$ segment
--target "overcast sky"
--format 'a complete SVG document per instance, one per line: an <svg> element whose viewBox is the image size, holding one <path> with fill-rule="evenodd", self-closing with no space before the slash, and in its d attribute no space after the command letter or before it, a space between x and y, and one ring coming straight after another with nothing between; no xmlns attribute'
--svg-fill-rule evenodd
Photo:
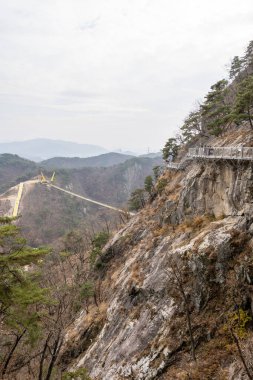
<svg viewBox="0 0 253 380"><path fill-rule="evenodd" d="M180 125L186 115L205 94L213 83L227 75L225 66L236 55L241 55L249 41L253 39L253 0L57 0L0 0L0 115L1 141L22 140L43 137L95 144L111 149L123 148L137 151L152 150L159 150Z"/></svg>

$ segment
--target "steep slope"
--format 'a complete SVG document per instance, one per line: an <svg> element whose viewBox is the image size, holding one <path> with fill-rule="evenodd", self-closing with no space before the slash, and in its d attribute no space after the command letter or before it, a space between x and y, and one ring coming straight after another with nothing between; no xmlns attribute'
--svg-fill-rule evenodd
<svg viewBox="0 0 253 380"><path fill-rule="evenodd" d="M105 247L102 257L103 269L97 276L101 283L103 306L94 309L88 315L84 310L67 333L61 359L62 368L73 369L85 367L89 370L91 378L98 380L143 379L220 379L246 379L236 342L231 332L238 336L245 360L251 371L252 356L249 345L253 335L251 326L253 295L253 261L252 256L253 236L253 162L203 161L192 160L184 171L167 171L162 178L167 184L162 193L149 205L135 217ZM197 362L193 360L191 354L191 343L187 313L190 319ZM238 314L249 319L245 326L241 324ZM253 135L248 129L247 133L251 140ZM231 138L231 131L223 140Z"/></svg>
<svg viewBox="0 0 253 380"><path fill-rule="evenodd" d="M133 157L133 156L117 153L112 152L104 154L97 156L84 158L76 157L70 157L72 158L64 157L56 157L40 162L40 166L47 169L77 169L85 167L107 167L119 164L124 162Z"/></svg>

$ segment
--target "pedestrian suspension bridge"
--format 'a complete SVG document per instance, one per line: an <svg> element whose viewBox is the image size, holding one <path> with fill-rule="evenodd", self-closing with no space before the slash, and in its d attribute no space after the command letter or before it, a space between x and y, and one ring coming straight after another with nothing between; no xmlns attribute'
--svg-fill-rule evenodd
<svg viewBox="0 0 253 380"><path fill-rule="evenodd" d="M167 164L167 168L174 170L183 170L186 166L189 160L221 160L244 161L253 161L253 147L243 147L239 146L227 147L210 147L202 147L190 148L187 153L184 157L180 162L172 162L172 161ZM39 179L32 180L27 182L37 183L41 183L45 185L50 188L53 188L64 193L77 198L81 199L90 203L110 209L116 211L120 213L127 214L131 216L135 215L134 213L123 210L115 207L83 196L62 188L58 186L54 185L55 175L54 172L50 180L46 178L42 172ZM21 182L18 186L18 191L13 210L13 218L18 216L19 209L24 187L24 182Z"/></svg>
<svg viewBox="0 0 253 380"><path fill-rule="evenodd" d="M38 183L40 183L47 186L47 187L55 189L69 195L83 200L96 205L118 212L122 214L126 214L131 216L135 215L134 213L103 203L83 196L62 188L58 186L54 185L55 176L55 172L54 172L51 178L47 179L45 175L42 172L40 178L33 180L27 182ZM18 186L18 191L14 206L12 216L17 218L19 210L20 206L20 202L22 197L24 186L24 182L21 182Z"/></svg>
<svg viewBox="0 0 253 380"><path fill-rule="evenodd" d="M170 169L179 170L183 170L187 164L189 160L199 159L208 160L221 160L244 161L253 161L253 147L248 147L235 146L231 147L205 147L189 148L188 152L184 158L179 162L169 162L167 166Z"/></svg>

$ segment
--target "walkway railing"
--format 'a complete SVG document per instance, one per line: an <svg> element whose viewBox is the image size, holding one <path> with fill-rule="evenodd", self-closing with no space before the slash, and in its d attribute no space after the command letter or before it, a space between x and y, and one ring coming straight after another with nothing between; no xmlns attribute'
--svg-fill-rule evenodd
<svg viewBox="0 0 253 380"><path fill-rule="evenodd" d="M236 160L244 160L248 161L253 160L253 147L245 147L236 146L232 147L202 147L190 148L186 156L178 163L171 162L166 166L170 169L179 170L184 168L187 160L190 160L195 158L212 159Z"/></svg>
<svg viewBox="0 0 253 380"><path fill-rule="evenodd" d="M187 154L187 157L192 158L196 158L200 157L207 158L227 159L246 160L253 160L253 147L242 147L238 146L240 147L206 147L190 148Z"/></svg>

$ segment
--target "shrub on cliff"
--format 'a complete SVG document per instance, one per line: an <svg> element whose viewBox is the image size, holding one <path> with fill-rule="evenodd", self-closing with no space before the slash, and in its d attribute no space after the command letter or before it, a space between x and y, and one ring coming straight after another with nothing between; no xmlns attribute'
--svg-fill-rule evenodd
<svg viewBox="0 0 253 380"><path fill-rule="evenodd" d="M145 190L143 189L135 189L131 194L131 196L128 202L130 212L131 211L137 211L141 209L145 206Z"/></svg>
<svg viewBox="0 0 253 380"><path fill-rule="evenodd" d="M163 158L166 162L171 156L171 159L175 159L177 157L179 148L180 146L176 138L169 138L164 147L162 151L163 155Z"/></svg>

